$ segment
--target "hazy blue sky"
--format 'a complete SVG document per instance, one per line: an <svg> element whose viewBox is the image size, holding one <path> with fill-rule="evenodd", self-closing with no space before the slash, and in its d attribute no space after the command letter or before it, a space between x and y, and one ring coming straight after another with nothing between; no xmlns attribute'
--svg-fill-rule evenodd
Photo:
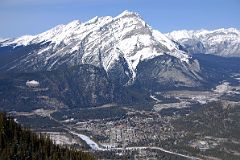
<svg viewBox="0 0 240 160"><path fill-rule="evenodd" d="M159 30L164 33L174 30L185 29L212 29L233 27L240 28L240 0L0 0L0 37L14 37L29 34L37 34L47 30L59 24L64 24L76 19L78 19L83 22L88 20L96 16L107 16L105 15L115 16L121 13L122 11L127 10L138 12L145 21L154 28Z"/></svg>

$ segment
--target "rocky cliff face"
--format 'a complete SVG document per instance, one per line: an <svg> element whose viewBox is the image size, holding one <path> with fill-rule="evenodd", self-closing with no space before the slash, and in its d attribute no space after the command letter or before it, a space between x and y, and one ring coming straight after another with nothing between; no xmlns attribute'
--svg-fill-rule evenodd
<svg viewBox="0 0 240 160"><path fill-rule="evenodd" d="M187 63L183 63L178 59L174 57L168 56L170 55L164 55L166 56L161 56L148 60L142 62L138 65L137 70L139 71L137 75L137 80L142 86L146 86L148 88L152 90L167 90L180 87L193 87L200 86L203 81L203 80L198 74L200 67L198 63L198 61L190 61Z"/></svg>

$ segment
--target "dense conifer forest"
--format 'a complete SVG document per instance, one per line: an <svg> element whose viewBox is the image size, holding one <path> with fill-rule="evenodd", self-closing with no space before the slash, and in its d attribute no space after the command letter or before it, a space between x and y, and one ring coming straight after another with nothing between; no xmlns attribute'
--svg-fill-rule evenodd
<svg viewBox="0 0 240 160"><path fill-rule="evenodd" d="M95 159L94 156L88 153L65 147L54 144L47 135L39 134L34 133L28 129L25 129L15 122L13 118L8 116L4 113L0 113L0 160L91 160Z"/></svg>

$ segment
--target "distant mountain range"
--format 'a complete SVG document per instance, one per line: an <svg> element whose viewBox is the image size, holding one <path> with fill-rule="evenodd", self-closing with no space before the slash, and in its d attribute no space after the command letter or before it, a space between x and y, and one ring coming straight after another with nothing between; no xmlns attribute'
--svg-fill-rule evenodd
<svg viewBox="0 0 240 160"><path fill-rule="evenodd" d="M211 57L213 61L209 61L205 54L210 54L224 56L239 56L240 35L238 29L222 29L214 31L176 31L167 34L163 34L151 27L136 13L125 11L116 17L96 17L84 23L77 20L65 25L60 25L43 33L33 36L25 36L18 38L0 40L0 69L1 73L0 84L0 96L2 99L1 104L11 107L12 99L8 97L17 97L16 105L25 103L26 98L35 99L38 107L43 105L52 101L62 103L67 106L94 106L112 102L123 103L133 103L147 101L151 91L156 91L185 88L198 89L203 89L207 87L212 87L222 80L231 79L231 73L239 72L238 63L235 59L231 66L223 67L227 64L222 64L223 70L219 69L219 64L215 61L215 57ZM40 85L39 90L29 88L24 84L28 80L34 80L38 81ZM45 96L50 100L46 101L46 99L39 101L36 100ZM21 98L19 93L25 93L25 99L22 95ZM6 85L12 88L7 90Z"/></svg>
<svg viewBox="0 0 240 160"><path fill-rule="evenodd" d="M190 31L184 30L178 31L174 31L170 33L165 34L166 36L172 40L181 44L188 53L193 54L201 53L206 54L211 54L220 56L233 57L239 57L240 55L240 30L233 28L230 28L226 29L220 29L211 31L205 30Z"/></svg>

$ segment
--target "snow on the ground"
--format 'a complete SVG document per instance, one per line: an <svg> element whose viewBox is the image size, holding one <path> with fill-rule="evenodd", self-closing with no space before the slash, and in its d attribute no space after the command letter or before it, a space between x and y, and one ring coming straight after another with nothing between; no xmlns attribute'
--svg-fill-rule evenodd
<svg viewBox="0 0 240 160"><path fill-rule="evenodd" d="M95 142L91 139L89 139L91 138L87 136L82 134L77 133L73 131L71 131L69 132L77 136L87 143L91 148L91 149L96 150L105 150L102 148Z"/></svg>
<svg viewBox="0 0 240 160"><path fill-rule="evenodd" d="M68 122L72 122L76 119L72 118L70 118L65 120L62 122L70 123Z"/></svg>
<svg viewBox="0 0 240 160"><path fill-rule="evenodd" d="M104 146L106 149L116 148L116 146L112 144L107 143L105 144L105 143L100 145Z"/></svg>
<svg viewBox="0 0 240 160"><path fill-rule="evenodd" d="M217 88L213 91L219 93L224 93L228 91L229 91L230 87L229 88L229 83L227 82L225 82L221 84L215 87Z"/></svg>
<svg viewBox="0 0 240 160"><path fill-rule="evenodd" d="M50 137L50 139L54 141L55 144L64 145L68 145L77 144L78 142L73 138L63 133L57 132L47 132L47 133Z"/></svg>
<svg viewBox="0 0 240 160"><path fill-rule="evenodd" d="M54 110L52 110L48 109L50 110L41 108L39 109L37 109L33 111L34 114L45 117L51 116L49 115L53 113L54 112L56 111Z"/></svg>
<svg viewBox="0 0 240 160"><path fill-rule="evenodd" d="M159 104L155 104L153 108L154 110L158 112L162 110L162 109L173 108L183 108L188 107L192 104L189 102L183 102L185 101L178 103L173 103Z"/></svg>
<svg viewBox="0 0 240 160"><path fill-rule="evenodd" d="M26 86L31 87L37 87L41 84L37 81L35 80L29 80L26 82Z"/></svg>
<svg viewBox="0 0 240 160"><path fill-rule="evenodd" d="M150 99L151 98L157 102L161 102L161 100L160 100L153 95L150 95Z"/></svg>

